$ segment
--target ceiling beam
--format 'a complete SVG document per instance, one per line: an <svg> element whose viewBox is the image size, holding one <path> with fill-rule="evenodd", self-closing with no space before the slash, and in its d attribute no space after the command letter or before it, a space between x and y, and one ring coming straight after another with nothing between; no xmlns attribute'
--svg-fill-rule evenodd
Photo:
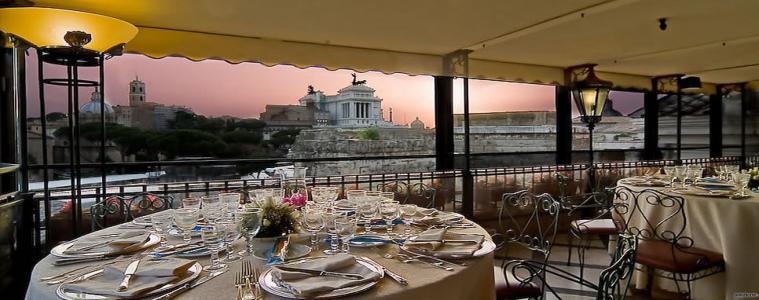
<svg viewBox="0 0 759 300"><path fill-rule="evenodd" d="M462 48L474 51L480 50L491 46L499 44L524 36L532 34L552 28L572 21L576 21L590 15L595 14L614 9L640 1L638 0L609 0L601 3L582 8L551 18L539 22L489 39L478 42Z"/></svg>
<svg viewBox="0 0 759 300"><path fill-rule="evenodd" d="M751 35L753 36L744 37L728 40L721 40L695 45L677 48L661 50L644 53L635 54L626 56L604 59L600 59L596 61L599 65L605 65L609 66L618 63L628 61L650 58L659 56L675 54L700 50L707 50L711 48L722 47L727 47L758 42L759 42L759 35Z"/></svg>

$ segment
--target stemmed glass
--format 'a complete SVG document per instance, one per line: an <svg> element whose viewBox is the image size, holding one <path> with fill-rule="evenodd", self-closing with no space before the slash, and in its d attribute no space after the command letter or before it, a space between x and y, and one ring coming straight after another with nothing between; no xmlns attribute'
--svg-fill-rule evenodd
<svg viewBox="0 0 759 300"><path fill-rule="evenodd" d="M733 179L736 185L739 189L739 196L741 197L745 197L746 195L745 191L749 181L751 177L750 173L746 173L737 172L733 173Z"/></svg>
<svg viewBox="0 0 759 300"><path fill-rule="evenodd" d="M225 249L226 249L226 255L223 261L228 262L239 260L241 257L233 252L232 245L237 236L236 224L234 215L229 215L216 220L215 225L221 230Z"/></svg>
<svg viewBox="0 0 759 300"><path fill-rule="evenodd" d="M663 169L666 177L669 178L670 182L670 185L672 185L675 175L675 167L671 166L664 166Z"/></svg>
<svg viewBox="0 0 759 300"><path fill-rule="evenodd" d="M380 192L380 195L381 201L385 202L386 201L394 201L395 197L395 193L393 192Z"/></svg>
<svg viewBox="0 0 759 300"><path fill-rule="evenodd" d="M404 237L408 237L411 236L412 232L411 227L412 217L416 215L417 213L417 208L415 205L407 204L405 205L401 205L400 208L401 215L405 225L404 232Z"/></svg>
<svg viewBox="0 0 759 300"><path fill-rule="evenodd" d="M342 214L335 217L335 230L342 242L342 253L349 253L350 249L349 242L350 240L355 234L357 222L355 215Z"/></svg>
<svg viewBox="0 0 759 300"><path fill-rule="evenodd" d="M218 226L205 226L201 228L201 237L205 246L208 248L211 254L211 258L210 259L211 265L206 267L205 270L213 271L223 269L227 267L227 265L220 262L219 256L219 252L223 247L223 233Z"/></svg>
<svg viewBox="0 0 759 300"><path fill-rule="evenodd" d="M183 238L183 242L191 242L191 232L193 228L197 225L199 214L199 210L191 208L181 208L175 210L173 218L176 225L181 231Z"/></svg>
<svg viewBox="0 0 759 300"><path fill-rule="evenodd" d="M202 206L201 210L204 217L208 221L215 219L219 217L221 213L221 208L222 203L219 196L205 196L201 198L202 202Z"/></svg>
<svg viewBox="0 0 759 300"><path fill-rule="evenodd" d="M358 202L366 198L366 191L362 190L349 190L347 191L346 192L346 198L351 202L358 204Z"/></svg>
<svg viewBox="0 0 759 300"><path fill-rule="evenodd" d="M320 208L324 208L329 207L329 204L330 196L328 193L328 189L325 187L312 187L311 190L311 198Z"/></svg>
<svg viewBox="0 0 759 300"><path fill-rule="evenodd" d="M372 231L371 224L372 220L377 217L378 211L378 201L376 201L367 197L358 203L357 209L360 216L363 220L364 224L364 234L369 234L373 233Z"/></svg>
<svg viewBox="0 0 759 300"><path fill-rule="evenodd" d="M325 222L321 211L317 209L306 209L303 214L301 222L306 231L310 232L310 237L311 247L314 249L318 249L318 238L317 233L323 229L325 225Z"/></svg>
<svg viewBox="0 0 759 300"><path fill-rule="evenodd" d="M182 208L189 208L199 210L201 207L201 203L200 199L192 197L188 197L190 198L186 198L182 199Z"/></svg>
<svg viewBox="0 0 759 300"><path fill-rule="evenodd" d="M324 220L325 226L326 231L330 234L330 249L324 250L323 252L328 255L336 254L340 252L338 248L339 245L338 236L335 225L335 219L340 214L330 209L325 209L321 211Z"/></svg>
<svg viewBox="0 0 759 300"><path fill-rule="evenodd" d="M385 222L386 231L386 235L389 236L392 234L393 226L394 226L393 221L397 219L400 213L399 210L399 203L396 201L384 201L386 202L381 202L380 207L380 211L381 215Z"/></svg>
<svg viewBox="0 0 759 300"><path fill-rule="evenodd" d="M672 186L674 186L674 182L679 180L681 185L681 187L685 187L686 167L684 166L675 166L674 169L672 181Z"/></svg>
<svg viewBox="0 0 759 300"><path fill-rule="evenodd" d="M243 255L248 254L253 255L253 242L261 227L262 217L262 212L260 208L245 208L243 211L238 213L237 222L237 228L239 233L245 238L246 242L246 246L247 250L243 250L238 254Z"/></svg>
<svg viewBox="0 0 759 300"><path fill-rule="evenodd" d="M150 216L150 220L153 228L160 239L160 249L165 249L167 245L166 234L172 227L173 223L173 215L169 213L155 213Z"/></svg>
<svg viewBox="0 0 759 300"><path fill-rule="evenodd" d="M220 193L218 196L220 200L222 205L226 208L227 215L233 216L237 210L240 204L241 194L237 193Z"/></svg>

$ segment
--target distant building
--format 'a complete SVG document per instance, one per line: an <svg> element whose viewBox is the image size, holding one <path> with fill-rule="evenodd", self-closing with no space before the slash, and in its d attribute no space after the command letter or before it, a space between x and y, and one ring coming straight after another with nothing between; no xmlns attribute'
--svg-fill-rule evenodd
<svg viewBox="0 0 759 300"><path fill-rule="evenodd" d="M420 117L416 117L416 119L410 123L409 127L412 128L419 129L423 129L425 128L425 124L418 118Z"/></svg>
<svg viewBox="0 0 759 300"><path fill-rule="evenodd" d="M339 90L337 95L327 95L309 86L307 94L299 99L299 105L267 105L266 111L262 113L260 119L266 122L267 126L280 128L287 127L294 128L327 127L352 128L361 127L393 127L393 123L384 120L381 104L382 99L376 96L374 89L366 85L365 80L358 81L354 73L351 84Z"/></svg>
<svg viewBox="0 0 759 300"><path fill-rule="evenodd" d="M116 123L126 126L144 129L167 129L175 118L177 112L181 111L189 113L193 113L191 109L186 107L160 104L146 101L146 84L138 79L134 79L130 84L129 89L129 106L116 106L112 108L115 115L113 118Z"/></svg>

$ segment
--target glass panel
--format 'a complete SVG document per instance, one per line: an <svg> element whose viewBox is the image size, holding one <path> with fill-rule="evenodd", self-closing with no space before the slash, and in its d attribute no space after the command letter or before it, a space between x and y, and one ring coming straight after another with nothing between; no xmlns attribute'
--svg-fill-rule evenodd
<svg viewBox="0 0 759 300"><path fill-rule="evenodd" d="M644 93L617 91L610 91L604 109L602 120L595 126L593 139L594 161L606 161L635 160L639 159L640 151L643 147L644 136L643 101ZM589 139L587 125L581 121L575 101L573 99L572 104L573 128L573 162L588 162L588 153Z"/></svg>
<svg viewBox="0 0 759 300"><path fill-rule="evenodd" d="M723 124L722 129L723 133L723 137L722 141L723 145L723 156L739 156L741 153L740 144L741 146L741 120L742 116L741 111L741 93L731 93L722 98L723 110Z"/></svg>

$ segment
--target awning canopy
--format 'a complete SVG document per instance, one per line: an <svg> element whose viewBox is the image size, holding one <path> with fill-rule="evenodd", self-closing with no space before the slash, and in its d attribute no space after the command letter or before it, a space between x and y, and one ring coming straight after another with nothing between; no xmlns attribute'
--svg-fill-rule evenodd
<svg viewBox="0 0 759 300"><path fill-rule="evenodd" d="M600 77L614 82L617 88L646 90L651 88L651 77L679 73L700 76L704 82L720 84L759 80L759 1L749 0L716 1L710 0L672 0L668 1L634 0L513 1L499 0L414 0L356 1L334 0L307 1L295 0L260 1L246 0L160 0L101 1L89 0L35 0L34 6L72 9L115 17L136 24L140 31L135 39L127 45L127 51L152 57L181 56L194 60L222 59L232 63L257 62L268 65L287 64L302 67L317 66L332 69L374 70L389 73L451 75L444 66L444 56L458 50L469 50L469 77L535 83L559 84L564 82L564 67L596 62ZM667 30L660 30L659 18L667 18ZM707 84L704 91L711 92L714 87Z"/></svg>

